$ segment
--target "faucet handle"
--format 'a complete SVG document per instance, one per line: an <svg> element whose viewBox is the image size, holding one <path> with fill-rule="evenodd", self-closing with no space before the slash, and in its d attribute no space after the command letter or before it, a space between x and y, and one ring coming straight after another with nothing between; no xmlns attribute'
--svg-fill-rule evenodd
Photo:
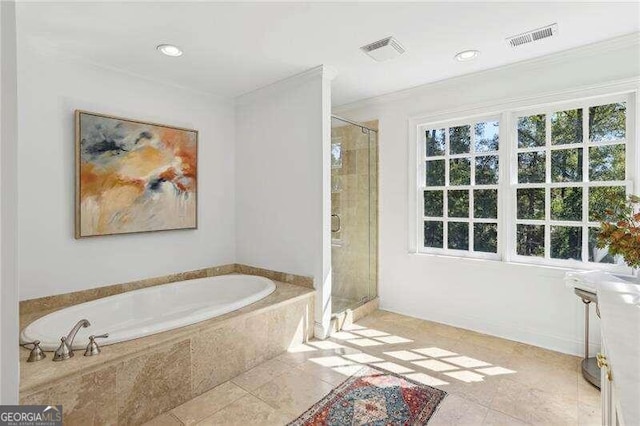
<svg viewBox="0 0 640 426"><path fill-rule="evenodd" d="M85 351L84 356L91 356L98 355L101 351L100 347L98 345L95 341L95 339L100 338L108 338L110 334L106 333L104 334L95 336L93 335L89 336L89 343Z"/></svg>
<svg viewBox="0 0 640 426"><path fill-rule="evenodd" d="M62 336L60 346L56 350L54 354L53 361L63 361L73 357L74 353L66 342L66 336Z"/></svg>
<svg viewBox="0 0 640 426"><path fill-rule="evenodd" d="M39 361L47 357L46 356L45 354L39 346L41 342L38 340L34 340L36 341L23 343L22 342L21 346L25 347L28 345L33 345L33 347L30 352L27 362L34 362Z"/></svg>

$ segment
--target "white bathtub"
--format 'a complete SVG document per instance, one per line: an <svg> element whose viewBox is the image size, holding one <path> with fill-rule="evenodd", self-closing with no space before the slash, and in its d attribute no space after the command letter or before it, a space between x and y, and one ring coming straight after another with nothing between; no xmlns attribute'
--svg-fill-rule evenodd
<svg viewBox="0 0 640 426"><path fill-rule="evenodd" d="M77 334L73 345L73 349L84 349L88 342L88 336L109 333L109 338L99 340L99 344L106 345L130 340L200 322L233 311L262 299L272 293L276 288L273 281L262 277L247 275L225 275L216 277L203 278L150 287L132 291L68 307L49 314L28 325L21 333L21 343L40 339L42 350L53 351L59 346L61 336L65 336L80 319L88 319L92 325L87 328L81 328Z"/></svg>

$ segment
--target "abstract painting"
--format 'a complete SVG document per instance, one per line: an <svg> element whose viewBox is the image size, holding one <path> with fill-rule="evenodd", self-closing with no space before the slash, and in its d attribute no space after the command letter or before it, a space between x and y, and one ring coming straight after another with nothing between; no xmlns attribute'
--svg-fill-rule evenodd
<svg viewBox="0 0 640 426"><path fill-rule="evenodd" d="M197 154L198 132L192 130L108 116L84 111L76 111L76 238L107 235L168 230L197 228Z"/></svg>

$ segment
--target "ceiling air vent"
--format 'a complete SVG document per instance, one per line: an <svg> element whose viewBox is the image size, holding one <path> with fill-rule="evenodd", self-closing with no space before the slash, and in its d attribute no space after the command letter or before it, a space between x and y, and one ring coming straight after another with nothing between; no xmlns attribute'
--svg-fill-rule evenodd
<svg viewBox="0 0 640 426"><path fill-rule="evenodd" d="M387 61L403 54L405 50L399 42L394 37L388 37L361 47L361 50L375 60L379 62Z"/></svg>
<svg viewBox="0 0 640 426"><path fill-rule="evenodd" d="M522 45L531 43L540 40L554 36L558 31L558 25L555 23L550 25L507 38L507 41L510 46L514 48Z"/></svg>

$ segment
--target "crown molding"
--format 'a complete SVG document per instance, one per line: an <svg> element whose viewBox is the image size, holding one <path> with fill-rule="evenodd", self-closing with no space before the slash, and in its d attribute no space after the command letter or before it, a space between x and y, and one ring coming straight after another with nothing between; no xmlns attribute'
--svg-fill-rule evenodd
<svg viewBox="0 0 640 426"><path fill-rule="evenodd" d="M274 92L282 89L286 87L296 85L314 78L328 79L329 80L333 79L337 74L334 68L323 65L319 65L302 72L283 79L259 88L236 97L235 102L236 106L241 106L251 102L259 98L268 97Z"/></svg>
<svg viewBox="0 0 640 426"><path fill-rule="evenodd" d="M362 108L399 101L426 93L430 91L451 86L457 86L465 82L482 77L486 77L509 70L518 69L532 69L564 62L578 58L591 56L601 53L609 52L637 45L640 50L640 32L632 33L598 42L561 51L538 57L462 75L424 84L377 96L364 99L334 107L334 111L341 113Z"/></svg>

